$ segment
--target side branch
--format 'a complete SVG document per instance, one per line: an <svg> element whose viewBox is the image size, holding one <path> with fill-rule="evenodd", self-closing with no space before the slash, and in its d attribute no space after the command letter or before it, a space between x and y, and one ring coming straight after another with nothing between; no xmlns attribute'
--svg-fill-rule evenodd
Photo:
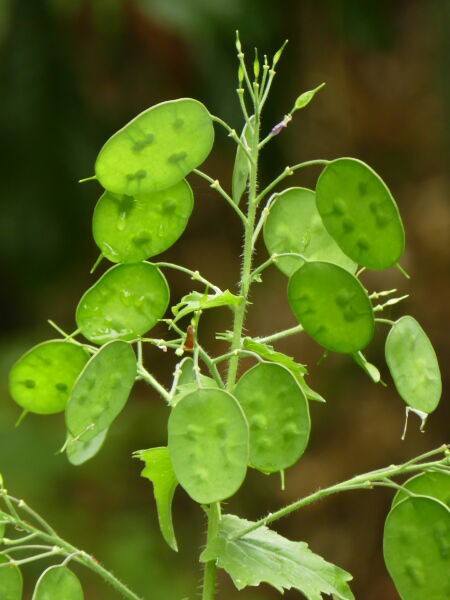
<svg viewBox="0 0 450 600"><path fill-rule="evenodd" d="M245 144L240 138L237 133L236 130L231 127L222 119L214 115L210 115L213 121L214 121L221 125L228 132L228 136L236 142L241 148L246 155L249 160L251 164L254 164L255 162L254 158L248 148Z"/></svg>
<svg viewBox="0 0 450 600"><path fill-rule="evenodd" d="M194 169L193 172L210 183L210 187L218 192L227 202L240 218L244 225L246 224L247 220L246 216L244 214L235 203L231 197L221 186L218 180L215 180L211 177L205 173L198 169Z"/></svg>
<svg viewBox="0 0 450 600"><path fill-rule="evenodd" d="M27 541L32 538L36 538L46 542L49 546L37 544L33 545L21 545L14 542L15 550L38 551L50 548L47 552L40 552L26 558L17 560L13 559L0 565L0 569L11 564L18 565L56 556L64 556L66 561L71 560L85 566L99 575L127 600L142 600L137 595L105 568L92 556L62 539L46 521L23 501L8 494L7 490L2 486L0 481L0 496L9 514L8 519L15 528L28 534L21 541ZM23 511L26 518L21 518L18 511ZM11 552L12 548L8 548L7 552Z"/></svg>
<svg viewBox="0 0 450 600"><path fill-rule="evenodd" d="M427 471L437 468L442 469L450 474L450 446L444 445L436 449L421 455L399 466L394 465L357 476L345 481L317 491L288 505L283 508L260 519L241 531L229 538L234 540L242 537L260 527L265 526L290 514L314 502L333 494L351 490L366 489L382 486L393 487L392 478L408 474ZM422 461L435 455L444 453L444 457L438 460L427 462Z"/></svg>
<svg viewBox="0 0 450 600"><path fill-rule="evenodd" d="M325 166L331 161L323 159L317 159L300 163L296 165L286 167L283 172L258 195L256 199L257 204L275 187L282 181L286 178L294 174L294 172L305 167L318 165Z"/></svg>

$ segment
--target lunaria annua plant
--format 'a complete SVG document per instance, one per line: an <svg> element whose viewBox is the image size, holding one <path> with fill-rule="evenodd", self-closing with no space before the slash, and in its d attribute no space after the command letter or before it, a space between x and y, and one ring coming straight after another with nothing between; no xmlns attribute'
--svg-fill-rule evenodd
<svg viewBox="0 0 450 600"><path fill-rule="evenodd" d="M393 321L379 317L385 307L403 300L393 296L396 290L368 291L361 276L366 269L381 270L399 266L405 246L405 234L398 208L385 182L368 166L356 158L318 159L286 167L267 187L258 190L258 158L268 145L314 97L324 84L299 96L285 118L266 134L261 119L283 49L259 62L257 54L249 70L237 36L238 96L244 120L241 135L195 99L170 100L149 108L112 136L99 152L93 178L104 188L93 214L93 236L102 256L114 264L83 294L76 309L77 330L69 335L54 325L60 336L33 348L16 362L10 373L10 394L25 413L64 413L66 431L65 454L72 465L81 465L95 456L127 402L136 380L145 380L170 408L167 429L167 445L134 452L144 464L142 475L152 482L162 536L173 551L178 549L170 505L178 486L207 514L207 540L198 560L203 563L202 600L216 599L216 569L225 569L239 590L265 582L280 591L293 588L309 600L353 598L350 574L311 551L305 542L286 539L268 527L276 521L325 496L347 490L388 487L396 491L384 530L384 558L402 600L448 600L450 596L450 465L447 445L403 463L372 471L318 491L253 522L223 511L221 504L241 489L249 467L266 474L282 473L297 462L307 449L311 426L309 403L326 401L307 384L308 368L270 345L287 336L308 335L327 352L345 353L377 384L381 374L363 355L377 328L387 330L386 360L400 397L423 420L438 407L442 384L436 355L426 333L412 315ZM137 600L138 596L93 558L62 539L47 522L22 501L10 495L2 483L0 522L0 597L4 600L22 599L21 563L50 558L55 563L40 576L32 599L82 600L84 591L70 564L80 563L98 573L125 598ZM223 290L196 271L155 258L180 239L195 205L192 190L186 176L205 178L240 220L244 234L240 279L236 291ZM297 325L261 338L247 335L244 326L252 285L264 285L263 272L274 264L286 277L287 298ZM214 147L215 125L237 145L230 193L214 178L198 169ZM203 347L200 325L203 311L224 306L231 308L232 329L216 336L229 342L229 351L214 357ZM163 349L177 361L171 388L167 390L144 365L142 348L146 343ZM282 186L292 175L309 167L320 168L315 190ZM167 277L174 268L187 276L186 296L171 301ZM255 244L262 234L269 255L255 266ZM152 328L162 321L167 329L164 339L148 337ZM241 374L240 357L251 357L255 364Z"/></svg>

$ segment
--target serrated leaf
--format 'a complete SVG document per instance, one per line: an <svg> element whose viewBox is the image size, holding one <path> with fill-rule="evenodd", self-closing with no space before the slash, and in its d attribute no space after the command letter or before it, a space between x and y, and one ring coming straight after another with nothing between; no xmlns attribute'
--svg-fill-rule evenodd
<svg viewBox="0 0 450 600"><path fill-rule="evenodd" d="M172 307L172 311L175 316L175 321L177 321L183 317L195 311L224 306L237 306L244 300L243 297L232 294L228 289L224 291L209 295L194 291L184 296L178 304Z"/></svg>
<svg viewBox="0 0 450 600"><path fill-rule="evenodd" d="M354 596L347 582L353 578L350 574L313 553L305 542L292 542L266 527L261 527L237 539L229 539L254 523L231 515L225 515L220 522L218 536L213 539L199 558L204 562L217 561L218 566L226 570L239 591L248 586L257 586L263 582L268 583L281 593L292 588L301 592L309 600L323 600L323 594L329 594L340 600L354 600Z"/></svg>
<svg viewBox="0 0 450 600"><path fill-rule="evenodd" d="M250 163L248 158L241 146L238 144L232 176L232 198L235 204L238 205L245 191L250 173ZM254 134L254 129L253 125L254 121L254 116L252 116L244 127L240 139L249 147Z"/></svg>
<svg viewBox="0 0 450 600"><path fill-rule="evenodd" d="M291 357L274 349L271 345L261 342L251 338L243 338L243 348L256 353L265 360L283 365L291 371L305 395L307 399L324 403L325 399L319 394L310 388L303 376L308 373L305 365L297 362Z"/></svg>
<svg viewBox="0 0 450 600"><path fill-rule="evenodd" d="M323 83L318 86L312 90L302 93L297 99L294 105L294 109L290 112L294 113L297 110L301 109L307 106L311 101L314 97L317 92L325 86L325 83Z"/></svg>
<svg viewBox="0 0 450 600"><path fill-rule="evenodd" d="M173 526L172 515L172 501L178 482L172 466L167 447L159 447L135 452L133 456L145 462L145 467L141 473L142 477L149 479L153 483L154 495L157 506L159 524L161 532L165 540L174 551L178 551L178 548Z"/></svg>
<svg viewBox="0 0 450 600"><path fill-rule="evenodd" d="M280 364L288 368L292 373L296 377L302 376L307 373L307 369L305 365L297 362L291 357L276 350L270 345L247 337L243 339L243 348L256 353L262 358L268 361Z"/></svg>

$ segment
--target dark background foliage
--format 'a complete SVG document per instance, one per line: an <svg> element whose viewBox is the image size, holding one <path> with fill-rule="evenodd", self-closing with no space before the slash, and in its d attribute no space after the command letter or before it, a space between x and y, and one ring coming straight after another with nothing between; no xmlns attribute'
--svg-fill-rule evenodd
<svg viewBox="0 0 450 600"><path fill-rule="evenodd" d="M197 557L205 528L202 513L180 490L175 499L175 522L181 549L175 556L160 539L150 484L139 477L141 465L130 458L133 450L164 444L167 410L152 391L140 386L113 430L101 454L82 468L71 467L57 451L64 441L63 418L29 416L17 430L13 426L20 412L7 395L7 371L14 360L32 344L55 336L45 319L52 318L69 330L74 327L73 311L82 292L93 282L88 270L98 254L90 234L90 217L100 190L96 183L79 185L76 180L92 174L95 155L106 138L137 113L160 100L194 96L239 128L241 123L235 92L234 30L239 27L245 46L271 53L290 38L263 125L265 132L280 120L298 94L326 80L328 86L263 153L262 185L287 165L317 157L357 156L372 165L387 181L397 200L407 229L407 250L402 264L413 276L409 283L396 269L364 278L372 289L396 288L412 295L403 306L387 312L393 319L405 312L417 317L431 337L444 368L449 358L446 319L450 299L446 279L450 260L448 188L450 3L446 0L283 0L0 0L0 273L2 282L0 356L0 468L10 489L48 517L65 538L93 553L149 600L178 600L195 596L198 584ZM362 471L405 459L448 440L449 407L443 402L421 435L413 418L406 441L400 441L405 406L394 390L383 360L384 330L380 330L367 355L381 368L388 389L372 384L348 357L335 355L316 367L321 351L316 345L300 336L284 341L279 348L310 364L313 384L328 400L328 405L312 405L313 432L310 447L298 465L287 473L287 491L281 493L278 480L253 473L228 508L250 519L310 491ZM389 494L374 490L333 497L278 524L279 532L308 542L315 552L353 572L355 596L364 600L398 599L382 562L382 531L390 500ZM233 288L237 280L241 235L238 219L206 185L191 175L197 205L185 236L164 256L198 270L222 286ZM294 324L285 298L285 278L273 269L255 290L248 325L249 333L265 334ZM218 131L215 150L203 169L226 184L232 167L234 146ZM226 576L220 579L221 598L274 599L278 594L266 587L237 594ZM214 350L213 324L221 331L230 327L230 313L220 310L205 316L204 343ZM174 359L152 349L147 355L149 367L168 383ZM105 600L114 594L98 580L83 572L87 599ZM190 282L169 273L173 300L189 290ZM296 175L288 184L314 185L316 171ZM28 599L39 567L26 569Z"/></svg>

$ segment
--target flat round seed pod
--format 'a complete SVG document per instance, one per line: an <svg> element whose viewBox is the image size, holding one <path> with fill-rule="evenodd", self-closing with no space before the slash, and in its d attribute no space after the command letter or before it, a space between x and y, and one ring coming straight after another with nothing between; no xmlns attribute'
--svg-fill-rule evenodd
<svg viewBox="0 0 450 600"><path fill-rule="evenodd" d="M385 524L383 545L385 563L402 600L447 600L450 596L450 510L439 501L424 497L411 497L400 502L389 513Z"/></svg>
<svg viewBox="0 0 450 600"><path fill-rule="evenodd" d="M250 462L255 468L268 473L280 471L293 465L303 453L308 443L311 425L307 400L295 378L286 367L272 363L260 363L243 374L235 388L234 394L242 407L247 418L250 434Z"/></svg>
<svg viewBox="0 0 450 600"><path fill-rule="evenodd" d="M23 588L23 580L21 572L18 566L15 565L3 566L4 563L10 562L11 558L5 555L0 555L0 596L1 600L22 600Z"/></svg>
<svg viewBox="0 0 450 600"><path fill-rule="evenodd" d="M105 257L113 262L128 263L139 262L163 252L175 243L185 230L193 208L193 193L187 181L183 180L173 186L162 191L142 193L133 196L105 192L98 201L93 216L93 238Z"/></svg>
<svg viewBox="0 0 450 600"><path fill-rule="evenodd" d="M298 187L288 189L278 195L275 201L272 205L264 226L264 238L267 249L271 255L290 252L303 254L307 259L325 261L336 264L353 273L356 272L357 264L345 254L326 230L316 206L315 193L308 189ZM289 276L305 262L301 258L293 257L279 257L275 264L283 273Z"/></svg>
<svg viewBox="0 0 450 600"><path fill-rule="evenodd" d="M108 429L101 431L93 438L86 441L82 439L71 439L68 443L66 449L66 453L68 460L72 465L77 466L83 464L95 456L101 449L108 433Z"/></svg>
<svg viewBox="0 0 450 600"><path fill-rule="evenodd" d="M66 410L66 424L70 434L84 443L94 439L110 426L124 407L127 401L135 380L137 368L135 355L131 345L121 341L114 341L105 345L92 357L79 377L72 391Z"/></svg>
<svg viewBox="0 0 450 600"><path fill-rule="evenodd" d="M69 569L66 566L60 565L50 567L44 571L37 582L33 595L32 600L54 600L58 599L65 600L84 600L84 593L80 582L76 575Z"/></svg>
<svg viewBox="0 0 450 600"><path fill-rule="evenodd" d="M223 500L231 496L239 489L245 478L249 454L249 441L248 426L243 411L234 397L226 391L215 388L202 388L183 396L172 410L168 424L168 446L170 456L177 479L192 499L199 503L206 504Z"/></svg>
<svg viewBox="0 0 450 600"><path fill-rule="evenodd" d="M208 111L202 103L192 99L179 99L158 104L141 113L110 138L105 144L98 155L95 166L96 177L105 189L114 193L133 195L138 193L158 191L173 186L204 161L210 153L214 140L214 132L213 123Z"/></svg>
<svg viewBox="0 0 450 600"><path fill-rule="evenodd" d="M435 471L427 471L413 477L401 485L402 487L417 495L427 496L440 501L450 509L450 473ZM396 494L393 500L392 507L396 506L399 502L411 496L405 491L399 490Z"/></svg>
<svg viewBox="0 0 450 600"><path fill-rule="evenodd" d="M9 377L9 386L11 395L15 402L28 411L40 414L51 414L64 411L71 391L77 378L89 359L89 355L82 347L69 342L58 340L51 340L35 346L20 358L11 369Z"/></svg>
<svg viewBox="0 0 450 600"><path fill-rule="evenodd" d="M439 403L442 391L442 386L439 366L435 352L429 338L416 320L410 316L403 316L393 325L386 340L385 351L386 361L398 392L405 402L412 408L429 414L435 410Z"/></svg>
<svg viewBox="0 0 450 600"><path fill-rule="evenodd" d="M322 172L317 182L316 191L317 207L326 228L344 252L358 264L374 270L386 269L396 263L404 252L405 242L405 234L398 208L389 190L381 178L363 162L350 158L340 158L329 163Z"/></svg>
<svg viewBox="0 0 450 600"><path fill-rule="evenodd" d="M327 349L331 351L350 354L362 349L371 341L374 331L374 316L371 303L366 291L357 278L344 269L333 264L324 262L311 262L305 264L290 277L288 288L288 297L291 308L299 322L313 339Z"/></svg>
<svg viewBox="0 0 450 600"><path fill-rule="evenodd" d="M78 327L86 338L94 343L101 344L114 339L131 340L137 338L151 329L164 314L169 302L169 289L166 279L159 269L150 263L143 263L117 265L108 270L81 298L76 311L76 319Z"/></svg>

